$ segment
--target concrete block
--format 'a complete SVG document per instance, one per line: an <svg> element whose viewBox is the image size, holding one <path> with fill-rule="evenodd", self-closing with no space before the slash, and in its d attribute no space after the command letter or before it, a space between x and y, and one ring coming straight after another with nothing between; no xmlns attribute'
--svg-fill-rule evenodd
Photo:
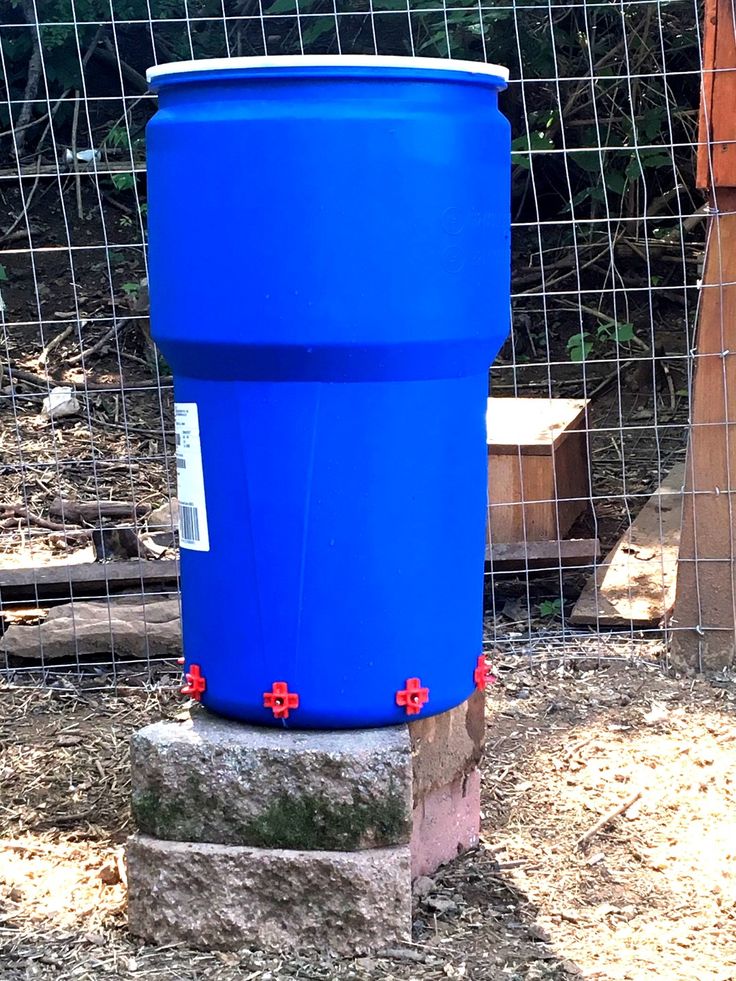
<svg viewBox="0 0 736 981"><path fill-rule="evenodd" d="M216 717L198 708L187 722L160 722L135 733L131 743L132 810L140 832L165 840L293 849L314 849L347 851L409 843L412 826L412 754L407 726L365 730L327 732L282 730L252 727ZM441 747L434 746L433 753L441 755Z"/></svg>
<svg viewBox="0 0 736 981"><path fill-rule="evenodd" d="M315 947L348 955L366 952L409 939L411 922L410 853L407 845L352 852L274 850L212 844L162 841L136 834L128 841L129 925L131 932L149 942L167 944L180 942L204 949L234 949L245 946L282 950Z"/></svg>
<svg viewBox="0 0 736 981"><path fill-rule="evenodd" d="M465 775L460 775L451 783L429 789L415 805L413 816L413 828L410 846L412 879L432 874L438 867L451 861L478 844L480 829L480 772L476 769Z"/></svg>

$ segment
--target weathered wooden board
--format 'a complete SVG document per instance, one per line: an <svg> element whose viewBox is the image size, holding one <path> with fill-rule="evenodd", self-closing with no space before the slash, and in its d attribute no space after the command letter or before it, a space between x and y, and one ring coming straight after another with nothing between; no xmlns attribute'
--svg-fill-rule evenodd
<svg viewBox="0 0 736 981"><path fill-rule="evenodd" d="M713 191L718 211L710 219L697 332L697 355L694 366L693 389L677 593L672 619L671 661L682 670L718 671L736 661L736 509L733 502L736 494L736 190L732 188Z"/></svg>
<svg viewBox="0 0 736 981"><path fill-rule="evenodd" d="M736 102L736 35L732 0L705 0L704 8L703 73L700 112L696 179L698 187L706 189L736 187L736 114L733 109Z"/></svg>
<svg viewBox="0 0 736 981"><path fill-rule="evenodd" d="M487 411L489 539L493 546L503 543L532 542L552 542L565 537L577 518L589 507L590 496L587 439L585 430L587 402L583 400L530 398L490 398Z"/></svg>
<svg viewBox="0 0 736 981"><path fill-rule="evenodd" d="M682 528L675 606L671 618L672 638L670 655L673 665L683 671L718 671L736 662L736 511L733 504L736 491L736 112L736 18L732 0L704 0L703 70L697 172L697 186L710 190L712 209L709 221L697 329Z"/></svg>
<svg viewBox="0 0 736 981"><path fill-rule="evenodd" d="M597 539L570 539L559 541L500 543L485 551L490 573L523 573L529 570L555 570L561 567L579 567L592 566L600 556L600 545Z"/></svg>
<svg viewBox="0 0 736 981"><path fill-rule="evenodd" d="M585 586L568 621L574 625L629 626L653 626L665 620L674 605L680 535L683 484L685 477L685 465L680 463L671 471Z"/></svg>
<svg viewBox="0 0 736 981"><path fill-rule="evenodd" d="M559 448L570 434L584 424L588 401L583 399L549 398L533 397L503 398L490 397L487 401L486 424L489 455L516 455L522 447L526 455L551 455L553 450Z"/></svg>
<svg viewBox="0 0 736 981"><path fill-rule="evenodd" d="M105 593L108 588L137 588L142 590L176 583L179 573L179 564L176 559L155 561L135 560L103 563L93 562L61 564L16 568L0 568L0 603L21 596L42 597L53 596L74 596L86 593Z"/></svg>

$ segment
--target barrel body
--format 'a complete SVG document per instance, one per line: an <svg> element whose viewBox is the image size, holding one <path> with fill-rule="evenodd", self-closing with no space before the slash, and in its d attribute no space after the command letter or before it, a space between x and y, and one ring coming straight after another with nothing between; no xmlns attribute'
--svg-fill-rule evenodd
<svg viewBox="0 0 736 981"><path fill-rule="evenodd" d="M485 424L488 368L509 328L509 129L496 104L502 79L465 72L415 67L314 66L306 62L255 68L239 60L225 70L189 70L153 78L160 105L147 130L152 334L174 372L181 513L181 566L185 670L197 677L191 689L211 711L260 724L310 728L386 725L447 710L470 695L481 645L487 467Z"/></svg>

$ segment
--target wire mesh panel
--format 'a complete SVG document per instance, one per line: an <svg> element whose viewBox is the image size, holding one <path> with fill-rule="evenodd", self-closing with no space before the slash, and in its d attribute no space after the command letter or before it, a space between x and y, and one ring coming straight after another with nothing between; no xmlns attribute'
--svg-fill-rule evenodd
<svg viewBox="0 0 736 981"><path fill-rule="evenodd" d="M485 641L488 650L599 658L662 650L662 626L671 608L688 414L691 353L706 209L693 181L700 75L700 29L693 0L628 0L624 2L451 4L428 0L11 0L0 11L0 276L2 335L0 350L0 656L6 677L60 684L71 671L98 685L157 677L179 650L173 396L170 370L149 337L144 127L156 107L144 77L151 64L196 58L307 53L386 54L460 58L506 64L512 79L501 105L513 128L513 247L511 336L491 372L488 550ZM202 144L191 148L194 175L198 156L227 150ZM196 281L204 271L187 267L180 274ZM207 322L206 284L203 280L201 317Z"/></svg>

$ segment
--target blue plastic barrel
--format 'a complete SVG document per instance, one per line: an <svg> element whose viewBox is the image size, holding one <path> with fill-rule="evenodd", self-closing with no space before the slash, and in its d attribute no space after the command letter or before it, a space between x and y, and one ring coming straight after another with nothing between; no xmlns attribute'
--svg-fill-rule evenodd
<svg viewBox="0 0 736 981"><path fill-rule="evenodd" d="M485 426L488 368L509 330L510 135L496 102L507 72L485 64L408 58L330 56L239 59L169 64L148 71L160 105L148 129L151 327L175 379L186 690L214 712L254 723L298 728L379 726L442 712L464 701L480 681L487 469Z"/></svg>

